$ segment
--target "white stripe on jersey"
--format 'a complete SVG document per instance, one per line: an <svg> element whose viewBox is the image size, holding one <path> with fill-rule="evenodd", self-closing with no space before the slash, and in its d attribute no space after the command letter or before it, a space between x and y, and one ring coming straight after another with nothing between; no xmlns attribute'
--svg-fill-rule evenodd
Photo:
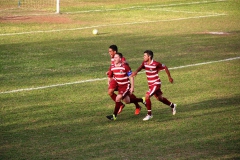
<svg viewBox="0 0 240 160"><path fill-rule="evenodd" d="M123 80L128 79L128 77L124 77L122 78L114 77L118 80Z"/></svg>
<svg viewBox="0 0 240 160"><path fill-rule="evenodd" d="M125 70L125 68L123 67L115 67L111 69L112 71L115 70Z"/></svg>
<svg viewBox="0 0 240 160"><path fill-rule="evenodd" d="M129 84L129 82L118 82L120 81L116 82L120 85Z"/></svg>
<svg viewBox="0 0 240 160"><path fill-rule="evenodd" d="M152 71L146 70L146 73L159 73L156 71Z"/></svg>
<svg viewBox="0 0 240 160"><path fill-rule="evenodd" d="M156 66L149 65L145 64L145 68L156 68Z"/></svg>
<svg viewBox="0 0 240 160"><path fill-rule="evenodd" d="M125 72L116 72L113 74L118 75L125 75L127 73Z"/></svg>
<svg viewBox="0 0 240 160"><path fill-rule="evenodd" d="M159 75L157 74L153 75L150 76L149 74L147 77L151 78L156 77Z"/></svg>
<svg viewBox="0 0 240 160"><path fill-rule="evenodd" d="M159 80L160 79L155 79L157 80L150 80L152 81L148 80L149 83L160 84L162 83L156 82L158 83L153 83L155 82Z"/></svg>

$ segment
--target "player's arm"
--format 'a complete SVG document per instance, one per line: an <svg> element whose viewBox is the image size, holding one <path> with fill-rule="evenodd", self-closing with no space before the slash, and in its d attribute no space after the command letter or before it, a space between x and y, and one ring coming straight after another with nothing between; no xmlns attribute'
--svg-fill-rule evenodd
<svg viewBox="0 0 240 160"><path fill-rule="evenodd" d="M113 78L113 71L111 71L111 65L107 73L108 77L108 84L110 84L110 82Z"/></svg>
<svg viewBox="0 0 240 160"><path fill-rule="evenodd" d="M172 78L169 70L167 66L165 66L165 71L168 76L168 78L171 84L172 82L173 84L173 78Z"/></svg>
<svg viewBox="0 0 240 160"><path fill-rule="evenodd" d="M142 62L141 66L139 66L137 70L134 72L133 71L131 77L133 77L137 75L137 73L141 71L144 67L143 63Z"/></svg>
<svg viewBox="0 0 240 160"><path fill-rule="evenodd" d="M108 76L109 72L111 69L111 64L107 72L106 73L107 77Z"/></svg>
<svg viewBox="0 0 240 160"><path fill-rule="evenodd" d="M131 85L130 92L131 95L134 91L134 77L130 76L132 77L129 77Z"/></svg>
<svg viewBox="0 0 240 160"><path fill-rule="evenodd" d="M130 75L132 75L132 72L129 66L127 66L127 75L129 78L131 84L130 93L131 95L134 91L134 77Z"/></svg>
<svg viewBox="0 0 240 160"><path fill-rule="evenodd" d="M127 62L125 57L122 57L121 61L123 65L124 64L129 65L128 62Z"/></svg>
<svg viewBox="0 0 240 160"><path fill-rule="evenodd" d="M157 68L158 72L162 70L166 70L165 71L168 76L168 80L169 78L170 83L173 83L173 79L172 78L169 70L167 66L163 64L159 63L158 62Z"/></svg>

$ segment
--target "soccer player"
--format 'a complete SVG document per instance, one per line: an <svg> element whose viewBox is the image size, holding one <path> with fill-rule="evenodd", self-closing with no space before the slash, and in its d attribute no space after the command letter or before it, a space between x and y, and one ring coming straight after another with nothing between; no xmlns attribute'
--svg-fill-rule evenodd
<svg viewBox="0 0 240 160"><path fill-rule="evenodd" d="M120 107L122 103L121 100L123 100L126 104L133 103L143 102L143 99L141 98L135 98L130 96L134 91L134 77L129 77L132 73L130 66L124 63L122 63L122 54L120 53L115 53L114 58L114 64L111 65L108 73L108 77L113 77L113 79L116 83L118 88L118 94L116 97L115 102L115 106L114 111L112 115L106 116L109 120L116 120L117 115L119 111Z"/></svg>
<svg viewBox="0 0 240 160"><path fill-rule="evenodd" d="M142 70L143 69L145 69L146 74L148 83L149 89L146 93L145 98L146 105L148 112L147 116L143 119L145 121L150 119L154 117L153 116L151 110L151 104L150 97L154 95L156 98L156 99L165 104L171 107L172 111L172 114L175 115L176 113L176 107L177 105L171 102L166 98L162 96L161 85L161 81L159 77L158 72L161 70L165 70L165 71L168 76L170 83L173 83L173 80L167 67L163 64L154 60L153 59L153 53L151 50L147 50L144 52L144 56L143 58L144 60L140 66L136 71L132 73L132 76L136 76L138 72Z"/></svg>
<svg viewBox="0 0 240 160"><path fill-rule="evenodd" d="M115 101L117 96L117 95L113 92L118 90L117 87L117 83L113 78L108 76L108 84L109 84L108 91L109 96L111 97L113 101ZM114 65L114 57L115 55L118 51L118 47L115 45L111 45L110 47L109 45L109 49L108 51L111 58L111 65ZM135 115L138 115L139 114L141 110L141 106L136 102L134 102L136 108L135 111ZM120 114L125 106L121 101L121 104L118 112L118 114ZM128 65L128 63L127 63L125 58L123 57L122 56L121 61L122 63ZM133 99L137 97L133 94L132 94L129 96L133 98ZM108 75L109 71L106 74Z"/></svg>

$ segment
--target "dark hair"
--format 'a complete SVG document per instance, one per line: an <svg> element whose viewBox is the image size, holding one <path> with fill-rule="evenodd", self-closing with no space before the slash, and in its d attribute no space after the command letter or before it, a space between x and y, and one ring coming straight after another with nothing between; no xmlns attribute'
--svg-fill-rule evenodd
<svg viewBox="0 0 240 160"><path fill-rule="evenodd" d="M121 58L123 57L122 53L117 52L116 54L119 55L120 59Z"/></svg>
<svg viewBox="0 0 240 160"><path fill-rule="evenodd" d="M152 60L153 58L153 52L151 50L147 50L143 52L148 54L147 55L151 57Z"/></svg>
<svg viewBox="0 0 240 160"><path fill-rule="evenodd" d="M112 45L108 47L110 48L114 51L118 52L118 47L116 45Z"/></svg>

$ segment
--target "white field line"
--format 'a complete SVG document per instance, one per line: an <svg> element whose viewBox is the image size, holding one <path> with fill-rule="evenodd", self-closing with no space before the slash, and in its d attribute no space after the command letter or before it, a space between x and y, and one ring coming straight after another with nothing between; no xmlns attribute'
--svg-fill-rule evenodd
<svg viewBox="0 0 240 160"><path fill-rule="evenodd" d="M220 2L224 2L228 0L214 0L212 1L199 1L195 2L183 3L179 3L164 5L154 5L146 7L144 6L135 6L123 8L117 9L106 9L90 10L84 11L68 12L64 12L67 14L74 14L83 13L98 12L114 11L130 10L135 9L149 8L160 7L169 7L176 6L189 5L202 4L211 3Z"/></svg>
<svg viewBox="0 0 240 160"><path fill-rule="evenodd" d="M20 89L8 91L0 92L0 94L16 93L17 92L28 91L44 89L50 88L63 86L76 84L92 82L105 80L108 78L98 78L96 79L92 79L80 81L65 83L52 85L39 87L30 88ZM234 58L230 58L216 61L212 61L200 63L193 64L182 66L181 66L170 68L168 69L171 70L185 68L190 67L204 65L214 63L222 62L226 61L230 61L238 59L240 59L240 57L232 57ZM141 72L139 73L143 73L145 72Z"/></svg>
<svg viewBox="0 0 240 160"><path fill-rule="evenodd" d="M181 10L183 11L178 10L174 10L170 9L172 10L160 8L156 9L157 8L153 9L145 9L147 10L160 11L171 12L180 13L195 14L205 14L214 15L214 14L218 15L220 13L216 13L204 12L193 12L187 11Z"/></svg>
<svg viewBox="0 0 240 160"><path fill-rule="evenodd" d="M92 26L82 27L78 28L66 29L50 30L42 31L34 31L26 32L12 33L0 34L0 36L7 36L20 35L27 34L44 33L56 32L67 31L72 31L79 30L90 29L102 27L118 26L129 25L139 24L152 23L165 22L176 21L192 19L196 19L212 17L221 16L227 15L225 14L214 14L212 15L197 16L193 17L180 18L174 19L161 20L151 21L144 21L134 22L130 22L115 24L107 24Z"/></svg>

